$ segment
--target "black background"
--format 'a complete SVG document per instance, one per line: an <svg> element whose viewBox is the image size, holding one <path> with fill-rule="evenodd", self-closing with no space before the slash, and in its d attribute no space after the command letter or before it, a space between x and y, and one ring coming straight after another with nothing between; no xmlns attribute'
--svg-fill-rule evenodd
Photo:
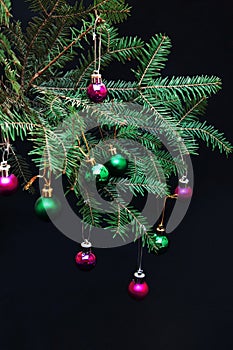
<svg viewBox="0 0 233 350"><path fill-rule="evenodd" d="M135 269L136 255L136 245L132 244L114 249L95 249L99 264L92 272L85 274L76 269L73 259L79 248L78 244L69 240L54 228L52 224L45 224L34 217L33 206L36 198L20 191L13 197L0 199L1 209L0 240L0 350L22 349L29 350L79 350L111 349L204 350L233 349L232 325L233 316L232 251L232 157L227 159L217 151L213 152L201 143L200 156L193 159L195 178L194 196L188 212L181 224L172 235L172 246L168 254L158 257L145 253L143 262L151 292L143 302L136 302L127 296L127 286ZM144 1L129 1L133 6L132 15L128 21L120 26L121 35L139 35L147 39L156 32L168 33L173 42L173 49L163 75L177 75L213 74L223 78L223 90L210 100L207 115L208 122L224 132L232 142L232 105L231 92L232 70L232 14L229 1ZM130 65L121 68L112 66L105 74L105 78L132 78L128 72ZM14 14L24 22L30 15L23 1L13 0Z"/></svg>

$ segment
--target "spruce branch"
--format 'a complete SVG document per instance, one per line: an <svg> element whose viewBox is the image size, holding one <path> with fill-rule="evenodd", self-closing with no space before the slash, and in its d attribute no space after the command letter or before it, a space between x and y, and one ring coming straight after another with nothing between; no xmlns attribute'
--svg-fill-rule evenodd
<svg viewBox="0 0 233 350"><path fill-rule="evenodd" d="M180 128L182 132L190 134L199 138L200 138L207 143L207 146L212 146L213 151L216 147L218 147L220 152L225 152L227 156L228 155L232 152L233 148L231 144L227 141L223 133L221 133L212 126L207 124L206 122L200 123L202 122L196 121L198 122L191 122L187 123L183 126Z"/></svg>
<svg viewBox="0 0 233 350"><path fill-rule="evenodd" d="M10 162L14 173L17 177L19 177L23 179L23 185L27 183L32 176L32 174L28 164L25 159L20 156L22 155L17 155L13 147L11 146L10 145L10 149L14 159L14 162L11 156Z"/></svg>
<svg viewBox="0 0 233 350"><path fill-rule="evenodd" d="M9 26L9 21L11 16L12 16L10 12L11 6L11 1L9 0L0 0L0 28L3 24L4 25L7 27Z"/></svg>
<svg viewBox="0 0 233 350"><path fill-rule="evenodd" d="M198 107L205 101L206 101L206 97L203 97L198 101L183 115L179 121L178 120L177 126L181 123L194 112L197 108Z"/></svg>
<svg viewBox="0 0 233 350"><path fill-rule="evenodd" d="M54 6L50 12L51 13L47 13L47 16L46 16L37 30L27 48L27 51L25 56L24 59L21 76L21 84L22 90L24 87L24 79L25 71L28 61L29 55L39 35L42 30L46 25L50 19L50 18L52 14L56 9L58 5L60 0L57 0L54 5ZM40 7L41 5L41 1L39 1Z"/></svg>
<svg viewBox="0 0 233 350"><path fill-rule="evenodd" d="M144 55L144 59L149 58L145 65L144 61L142 66L143 66L140 71L143 70L142 75L139 81L139 86L141 86L142 85L144 81L148 83L148 79L151 80L151 77L157 75L160 70L164 67L164 62L167 60L165 54L167 55L171 46L170 40L167 36L163 35L158 35L151 39L151 40L149 44L147 44L148 50L149 51L143 50ZM136 72L136 76L140 75ZM151 53L152 49L154 52Z"/></svg>
<svg viewBox="0 0 233 350"><path fill-rule="evenodd" d="M29 88L36 79L40 76L56 62L58 61L60 57L61 57L69 50L80 40L86 35L93 29L93 25L86 30L86 31L82 33L66 47L54 58L43 68L34 75L29 82L28 87Z"/></svg>
<svg viewBox="0 0 233 350"><path fill-rule="evenodd" d="M51 172L58 177L65 173L68 180L68 193L72 190L77 198L77 209L86 224L90 226L105 227L124 239L131 228L137 238L140 234L148 248L156 251L147 220L140 211L125 203L123 194L129 192L136 196L151 193L157 198L169 195L169 189L166 182L174 174L186 173L185 155L196 153L198 147L197 140L201 139L213 148L217 148L228 155L232 151L232 147L221 132L198 120L205 112L208 98L219 91L221 87L221 80L214 76L174 77L161 77L161 71L165 66L171 46L171 40L164 34L157 34L147 43L137 37L120 37L114 24L122 22L128 16L130 8L123 0L96 0L89 6L84 7L82 2L70 6L66 0L28 0L31 9L37 13L23 33L20 22L10 22L6 7L10 14L10 0L0 0L0 26L3 30L0 35L0 63L3 73L0 82L0 124L2 136L14 141L18 136L22 141L31 140L34 148L29 153L37 167ZM104 80L108 90L108 96L102 104L92 103L87 96L86 91L94 66L94 55L92 33L97 19L97 36L100 28L102 41L101 62L102 70L115 60L123 64L135 60L139 64L135 71L135 81L114 81ZM109 182L100 188L114 200L109 202L110 213L103 214L101 205L87 184L79 181L80 171L91 171L91 161L102 164L109 160L109 147L113 138L118 144L117 151L129 160L126 178L109 178ZM25 182L26 174L20 156L14 161ZM76 64L75 68L69 69L67 64ZM83 130L92 130L85 134ZM115 193L118 186L119 193Z"/></svg>
<svg viewBox="0 0 233 350"><path fill-rule="evenodd" d="M155 95L163 97L165 100L178 97L180 99L184 101L187 99L191 101L192 100L198 98L208 97L216 93L220 90L222 85L221 81L218 77L212 76L196 76L192 77L172 77L171 79L165 78L158 78L150 82L149 86L142 86L140 90L147 92L154 90Z"/></svg>
<svg viewBox="0 0 233 350"><path fill-rule="evenodd" d="M48 16L49 15L41 0L38 0L39 5L46 16Z"/></svg>

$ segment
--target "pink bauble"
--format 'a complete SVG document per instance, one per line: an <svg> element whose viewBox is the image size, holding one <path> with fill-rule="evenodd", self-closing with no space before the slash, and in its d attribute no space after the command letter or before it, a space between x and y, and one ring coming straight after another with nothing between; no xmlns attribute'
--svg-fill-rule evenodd
<svg viewBox="0 0 233 350"><path fill-rule="evenodd" d="M75 260L78 267L83 270L89 270L95 267L96 263L96 256L91 252L85 252L81 251L76 255Z"/></svg>
<svg viewBox="0 0 233 350"><path fill-rule="evenodd" d="M192 196L192 192L193 194L192 188L188 186L189 187L184 187L178 186L175 190L175 194L179 195L178 196L178 198L183 199L191 198Z"/></svg>
<svg viewBox="0 0 233 350"><path fill-rule="evenodd" d="M107 96L108 91L107 90L106 86L102 83L96 83L98 84L92 83L88 86L87 90L87 94L90 99L94 102L99 103L97 102L102 102Z"/></svg>
<svg viewBox="0 0 233 350"><path fill-rule="evenodd" d="M18 181L17 177L13 174L10 175L6 177L0 177L0 195L10 195L17 191L18 185Z"/></svg>
<svg viewBox="0 0 233 350"><path fill-rule="evenodd" d="M130 296L136 299L140 300L145 298L149 291L149 288L146 282L144 281L139 282L137 281L132 280L129 285L128 290Z"/></svg>

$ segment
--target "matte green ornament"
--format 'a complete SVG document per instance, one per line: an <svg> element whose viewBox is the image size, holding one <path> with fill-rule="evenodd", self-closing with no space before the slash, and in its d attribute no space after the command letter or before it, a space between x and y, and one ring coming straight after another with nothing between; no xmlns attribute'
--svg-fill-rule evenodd
<svg viewBox="0 0 233 350"><path fill-rule="evenodd" d="M126 171L127 167L128 167L128 163L126 159L120 154L117 154L112 156L107 164L108 167L111 173L112 172L114 174L121 174Z"/></svg>
<svg viewBox="0 0 233 350"><path fill-rule="evenodd" d="M96 177L97 177L99 181L105 181L107 180L109 176L109 172L107 168L102 164L96 164L96 165L92 167L92 174Z"/></svg>
<svg viewBox="0 0 233 350"><path fill-rule="evenodd" d="M38 198L35 204L34 208L37 216L41 219L45 221L49 221L51 219L56 218L59 214L61 210L61 204L59 200L55 197L46 197L40 196L42 197Z"/></svg>
<svg viewBox="0 0 233 350"><path fill-rule="evenodd" d="M155 234L153 237L154 242L158 249L156 252L159 254L161 254L167 251L167 250L169 246L169 241L167 237L168 236L163 235L159 235Z"/></svg>

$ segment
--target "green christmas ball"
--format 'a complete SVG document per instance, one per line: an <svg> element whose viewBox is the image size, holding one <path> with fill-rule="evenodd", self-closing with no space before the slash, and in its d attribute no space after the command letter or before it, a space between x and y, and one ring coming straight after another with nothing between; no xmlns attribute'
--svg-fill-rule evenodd
<svg viewBox="0 0 233 350"><path fill-rule="evenodd" d="M41 219L44 221L48 221L51 219L56 218L59 214L61 210L61 204L59 200L54 196L50 198L44 197L42 196L37 199L37 200L34 207L36 215Z"/></svg>
<svg viewBox="0 0 233 350"><path fill-rule="evenodd" d="M167 237L168 236L163 235L159 235L155 234L153 237L153 240L158 249L156 252L159 254L161 254L167 251L167 250L169 246L169 241Z"/></svg>
<svg viewBox="0 0 233 350"><path fill-rule="evenodd" d="M111 173L113 173L113 175L117 175L121 174L125 172L128 166L128 163L126 159L120 154L115 154L117 155L112 156L107 164L108 167Z"/></svg>
<svg viewBox="0 0 233 350"><path fill-rule="evenodd" d="M96 164L96 165L92 167L92 174L100 181L107 181L107 180L109 176L109 172L107 168L102 164Z"/></svg>

